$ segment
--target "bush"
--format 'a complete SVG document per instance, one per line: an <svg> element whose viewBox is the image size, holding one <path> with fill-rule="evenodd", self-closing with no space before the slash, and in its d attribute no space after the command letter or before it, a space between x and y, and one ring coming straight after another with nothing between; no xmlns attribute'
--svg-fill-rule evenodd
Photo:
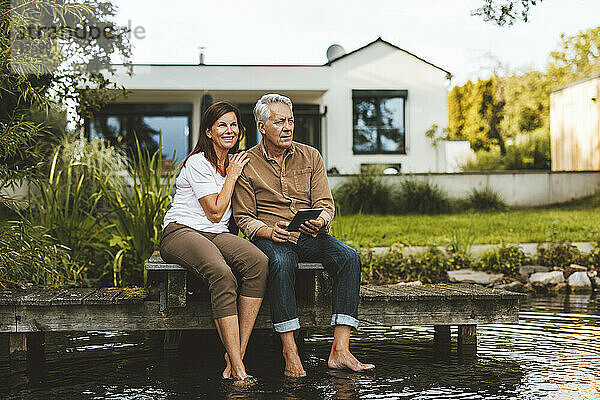
<svg viewBox="0 0 600 400"><path fill-rule="evenodd" d="M506 155L501 155L498 145L493 147L488 151L484 150L479 150L475 153L475 157L465 163L461 168L465 171L515 170L544 169L550 169L550 144L549 133L542 128L529 134L517 138L516 143L506 146Z"/></svg>
<svg viewBox="0 0 600 400"><path fill-rule="evenodd" d="M56 243L55 239L48 235L48 230L40 226L34 226L22 221L8 223L0 234L0 287L30 285L48 286L74 284L80 282L80 266L71 259L69 249Z"/></svg>
<svg viewBox="0 0 600 400"><path fill-rule="evenodd" d="M363 213L364 214L385 214L391 211L392 201L392 191L391 187L382 182L381 178L370 173L353 176L336 188L334 192L335 201L338 205L340 210L345 214Z"/></svg>
<svg viewBox="0 0 600 400"><path fill-rule="evenodd" d="M502 244L500 247L489 251L485 253L481 256L477 265L477 269L501 273L513 277L519 275L519 266L530 264L531 262L531 257L527 256L522 249L518 246Z"/></svg>
<svg viewBox="0 0 600 400"><path fill-rule="evenodd" d="M466 200L466 204L469 208L480 211L499 211L507 209L507 205L499 194L489 187L486 187L482 189L473 189L471 193L467 196Z"/></svg>
<svg viewBox="0 0 600 400"><path fill-rule="evenodd" d="M553 242L546 246L539 244L537 248L537 254L534 259L537 264L552 267L559 267L563 268L578 261L581 257L581 253L577 247L569 243L559 242Z"/></svg>
<svg viewBox="0 0 600 400"><path fill-rule="evenodd" d="M101 195L94 176L100 174L107 179L113 179L125 165L125 156L114 148L107 147L98 138L91 141L68 135L54 151L46 178L33 181L33 189L30 194L30 206L27 212L22 214L22 218L31 226L43 226L56 245L68 248L71 259L78 265L77 275L68 277L80 283L89 278L95 279L101 275L101 267L106 260L106 250L109 246L107 231L111 224L99 210Z"/></svg>
<svg viewBox="0 0 600 400"><path fill-rule="evenodd" d="M399 281L413 281L418 280L424 283L430 283L443 282L447 280L447 271L462 268L467 268L473 265L474 261L470 256L457 253L447 253L442 251L436 247L432 247L420 254L404 256L400 249L393 249L383 255L375 255L370 251L362 257L363 263L363 281L371 283L395 283Z"/></svg>
<svg viewBox="0 0 600 400"><path fill-rule="evenodd" d="M438 214L450 211L451 207L450 201L446 193L441 190L438 186L427 181L419 181L412 179L406 179L401 184L395 195L395 209L400 213Z"/></svg>
<svg viewBox="0 0 600 400"><path fill-rule="evenodd" d="M117 177L113 178L98 174L98 180L102 193L110 208L114 224L111 229L110 250L112 280L115 287L133 283L140 284L145 281L146 274L144 263L158 247L164 216L171 201L171 191L176 178L177 168L172 164L167 171L163 171L163 162L160 144L157 151L151 152L147 148L142 149L136 139L136 156L129 162L127 179Z"/></svg>

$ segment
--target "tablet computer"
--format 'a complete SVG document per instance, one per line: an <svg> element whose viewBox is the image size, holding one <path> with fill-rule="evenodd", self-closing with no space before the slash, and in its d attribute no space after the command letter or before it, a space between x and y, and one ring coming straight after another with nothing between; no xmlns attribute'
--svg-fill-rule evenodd
<svg viewBox="0 0 600 400"><path fill-rule="evenodd" d="M316 219L320 215L324 208L313 208L311 209L301 209L297 212L292 220L288 225L286 229L291 232L295 232L299 230L301 224L308 220Z"/></svg>

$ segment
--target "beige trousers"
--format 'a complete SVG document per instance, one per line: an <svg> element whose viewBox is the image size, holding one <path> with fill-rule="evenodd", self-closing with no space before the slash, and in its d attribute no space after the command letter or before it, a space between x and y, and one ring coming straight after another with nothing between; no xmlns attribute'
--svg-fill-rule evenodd
<svg viewBox="0 0 600 400"><path fill-rule="evenodd" d="M268 259L264 253L247 240L227 232L218 234L197 231L185 225L170 222L164 229L160 241L160 254L165 262L181 264L204 279L208 283L212 306L213 316L216 319L237 314L237 295L238 283L232 269L240 275L239 294L246 297L263 298L266 287L268 268Z"/></svg>

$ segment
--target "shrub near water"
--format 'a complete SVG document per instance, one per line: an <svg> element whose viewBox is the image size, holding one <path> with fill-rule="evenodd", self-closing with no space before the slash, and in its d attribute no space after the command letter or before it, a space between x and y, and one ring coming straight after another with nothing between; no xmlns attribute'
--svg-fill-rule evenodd
<svg viewBox="0 0 600 400"><path fill-rule="evenodd" d="M520 266L529 264L532 262L531 257L527 256L521 248L517 246L504 244L498 248L488 251L481 256L477 268L480 270L490 271L504 274L508 276L518 276Z"/></svg>
<svg viewBox="0 0 600 400"><path fill-rule="evenodd" d="M363 213L364 214L383 214L388 213L391 209L392 190L391 187L382 182L381 178L372 174L361 174L352 177L337 187L334 191L334 197L339 206L340 210L345 214Z"/></svg>
<svg viewBox="0 0 600 400"><path fill-rule="evenodd" d="M431 247L423 253L414 255L404 255L401 249L393 249L382 255L376 255L370 251L363 255L362 259L363 263L363 271L362 278L364 282L373 283L395 283L401 281L420 281L424 283L446 282L447 278L447 271L462 268L467 268L473 265L474 261L470 256L462 254L449 252L445 252L435 247Z"/></svg>
<svg viewBox="0 0 600 400"><path fill-rule="evenodd" d="M26 284L45 286L73 284L80 282L80 266L72 260L69 249L57 243L48 233L48 229L41 226L31 226L28 222L18 221L9 223L0 234L0 289L15 285L22 286Z"/></svg>
<svg viewBox="0 0 600 400"><path fill-rule="evenodd" d="M144 263L158 246L164 216L171 202L171 192L176 177L177 169L175 165L171 165L167 170L163 172L163 160L159 144L158 150L151 152L146 148L142 148L136 139L136 152L135 156L128 165L128 176L111 179L98 175L98 181L103 195L111 210L110 218L114 221L111 231L110 246L109 252L112 263L111 268L112 282L114 286L121 286L127 284L141 284L145 279Z"/></svg>
<svg viewBox="0 0 600 400"><path fill-rule="evenodd" d="M23 228L44 227L47 238L61 248L66 247L74 264L80 266L71 271L66 279L79 283L92 279L97 279L102 273L101 266L106 260L105 250L108 246L108 236L107 231L110 227L110 223L100 211L101 194L94 176L99 174L109 181L126 166L124 154L96 139L90 141L71 135L65 137L61 144L57 146L51 159L47 177L31 182L34 189L30 195L30 208L21 214L26 223ZM47 268L53 269L53 258L48 260ZM33 236L40 237L32 231Z"/></svg>

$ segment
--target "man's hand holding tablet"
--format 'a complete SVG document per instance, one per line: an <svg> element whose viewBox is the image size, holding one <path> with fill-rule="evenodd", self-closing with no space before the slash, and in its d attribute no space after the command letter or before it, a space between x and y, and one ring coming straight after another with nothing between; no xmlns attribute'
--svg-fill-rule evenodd
<svg viewBox="0 0 600 400"><path fill-rule="evenodd" d="M324 221L321 217L320 219L319 216L323 210L322 208L315 208L313 209L302 209L298 211L292 220L287 227L287 230L291 232L294 231L299 231L308 235L316 236L317 232L324 226Z"/></svg>

